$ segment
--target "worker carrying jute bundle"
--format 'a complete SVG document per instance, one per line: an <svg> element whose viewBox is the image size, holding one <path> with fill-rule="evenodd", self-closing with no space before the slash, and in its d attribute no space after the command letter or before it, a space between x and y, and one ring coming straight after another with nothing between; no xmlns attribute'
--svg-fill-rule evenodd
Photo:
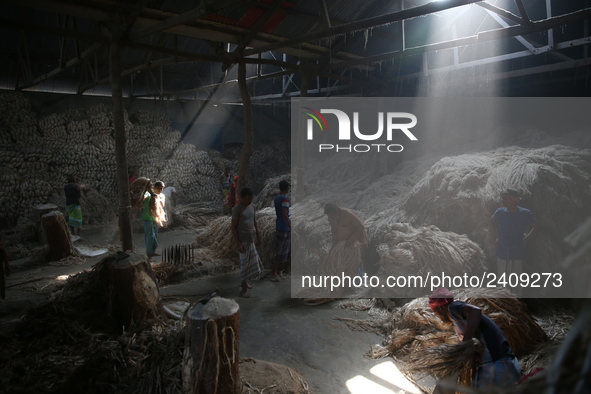
<svg viewBox="0 0 591 394"><path fill-rule="evenodd" d="M434 314L445 323L451 323L459 339L464 342L470 341L474 338L484 345L484 349L478 360L478 367L472 381L472 387L476 388L491 387L509 387L519 380L521 372L515 355L501 329L490 318L482 314L481 308L459 301L454 301L454 296L447 288L438 288L429 296L428 303Z"/></svg>

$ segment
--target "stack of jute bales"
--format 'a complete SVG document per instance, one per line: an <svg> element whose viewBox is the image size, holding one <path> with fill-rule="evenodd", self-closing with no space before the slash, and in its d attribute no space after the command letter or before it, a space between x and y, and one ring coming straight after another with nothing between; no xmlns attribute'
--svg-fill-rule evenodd
<svg viewBox="0 0 591 394"><path fill-rule="evenodd" d="M48 172L48 161L50 157L47 152L43 139L37 128L37 120L29 101L19 94L4 93L0 95L0 113L2 114L0 122L0 174L2 182L2 191L0 191L0 218L12 218L17 217L16 213L23 213L30 214L33 206L45 201L45 197L52 190L44 175ZM31 155L30 159L27 154Z"/></svg>
<svg viewBox="0 0 591 394"><path fill-rule="evenodd" d="M216 169L207 152L197 150L194 145L182 143L180 132L171 130L169 118L165 115L139 110L135 116L139 123L133 125L130 131L129 154L129 166L138 169L138 175L148 177L154 181L160 180L166 183L174 182L178 194L177 197L181 203L189 203L199 201L220 201L220 196Z"/></svg>
<svg viewBox="0 0 591 394"><path fill-rule="evenodd" d="M274 139L262 147L258 147L253 150L249 163L246 186L249 187L257 193L263 189L268 179L290 171L291 167L291 155L289 142L279 139ZM209 151L211 159L220 172L226 167L230 167L232 173L238 174L238 163L241 153L241 148L225 149L223 153L213 151Z"/></svg>
<svg viewBox="0 0 591 394"><path fill-rule="evenodd" d="M490 257L495 251L495 241L489 232L489 220L495 209L501 206L499 192L507 188L518 189L522 198L520 205L531 210L541 225L541 231L532 243L535 247L528 251L530 261L534 262L537 272L548 272L569 253L563 238L573 231L591 212L591 154L591 150L556 145L537 149L515 147L503 148L491 151L445 158L436 163L410 193L404 206L408 219L415 225L435 225L443 230L464 234L482 246Z"/></svg>
<svg viewBox="0 0 591 394"><path fill-rule="evenodd" d="M101 104L84 109L69 109L61 113L51 114L38 119L26 97L19 92L1 92L0 97L0 110L3 115L0 125L0 177L4 187L0 193L0 217L13 218L30 216L33 206L51 201L60 205L65 203L63 196L63 187L69 174L73 174L90 193L82 202L85 223L112 221L115 216L103 214L112 210L118 195L113 121L111 109ZM179 200L188 203L198 201L220 201L216 169L207 152L196 150L194 146L180 142L180 132L171 130L169 116L140 110L135 116L139 123L132 123L124 111L124 123L127 139L128 167L138 169L138 175L166 182L176 182ZM97 208L88 204L101 204Z"/></svg>

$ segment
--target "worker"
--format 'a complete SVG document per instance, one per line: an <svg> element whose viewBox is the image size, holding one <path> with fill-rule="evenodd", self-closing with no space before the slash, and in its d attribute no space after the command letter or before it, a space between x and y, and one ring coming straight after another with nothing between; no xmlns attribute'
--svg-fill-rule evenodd
<svg viewBox="0 0 591 394"><path fill-rule="evenodd" d="M364 251L367 249L368 243L364 225L357 215L353 211L346 208L341 208L336 205L331 203L327 203L324 208L324 213L327 215L329 224L331 228L331 236L332 240L331 247L331 252L339 242L345 242L345 247L351 247L355 246L356 242L359 242L362 256L360 260L357 275L364 275L363 258Z"/></svg>
<svg viewBox="0 0 591 394"><path fill-rule="evenodd" d="M234 240L238 248L240 261L241 288L240 297L250 297L248 290L251 286L249 282L251 278L258 278L262 270L262 264L257 249L260 244L260 239L255 216L255 211L252 202L254 194L250 188L243 188L240 193L241 197L240 203L233 207L232 216L231 228Z"/></svg>
<svg viewBox="0 0 591 394"><path fill-rule="evenodd" d="M226 201L227 206L231 209L237 204L237 192L238 176L234 176L231 182L229 194L228 195Z"/></svg>
<svg viewBox="0 0 591 394"><path fill-rule="evenodd" d="M154 183L152 188L152 182L148 180L143 193L142 204L143 204L142 219L144 226L146 252L149 262L152 258L161 254L155 252L159 245L158 242L158 228L166 225L166 220L164 208L164 204L160 195L164 185L163 183L159 181Z"/></svg>
<svg viewBox="0 0 591 394"><path fill-rule="evenodd" d="M172 226L173 222L173 214L174 208L177 204L177 190L174 186L174 182L170 182L163 188L162 193L165 198L165 207L167 222L167 227Z"/></svg>
<svg viewBox="0 0 591 394"><path fill-rule="evenodd" d="M529 241L535 233L538 225L536 220L531 211L525 208L518 206L520 200L518 192L513 189L507 189L500 192L503 207L496 210L490 219L491 229L491 233L496 242L497 247L496 251L497 263L497 279L501 281L500 283L519 283L519 276L523 271L524 247L525 243ZM522 291L521 286L516 288L511 288L511 292L521 297ZM514 279L509 277L513 274L518 277Z"/></svg>
<svg viewBox="0 0 591 394"><path fill-rule="evenodd" d="M232 182L232 176L230 172L231 168L226 166L223 173L219 175L219 180L222 190L223 199L224 203L223 208L223 214L227 214L231 211L232 207L228 205L228 197L230 193L230 189Z"/></svg>
<svg viewBox="0 0 591 394"><path fill-rule="evenodd" d="M279 273L284 263L290 258L291 252L291 222L289 217L290 201L288 196L290 185L286 180L279 181L279 195L275 197L274 204L276 215L276 253L275 260L272 266L271 273L271 281L278 282L282 280L282 279Z"/></svg>
<svg viewBox="0 0 591 394"><path fill-rule="evenodd" d="M79 236L82 225L82 214L80 202L81 194L81 188L77 183L74 175L69 175L67 179L68 183L64 186L64 190L66 198L66 206L67 222L72 235Z"/></svg>
<svg viewBox="0 0 591 394"><path fill-rule="evenodd" d="M445 323L451 323L460 341L469 341L476 337L484 346L484 351L479 360L479 365L472 383L472 388L494 387L498 388L509 387L519 380L521 372L516 358L502 330L490 318L483 314L480 308L461 301L454 301L454 295L446 288L438 288L428 297L428 303L435 315Z"/></svg>

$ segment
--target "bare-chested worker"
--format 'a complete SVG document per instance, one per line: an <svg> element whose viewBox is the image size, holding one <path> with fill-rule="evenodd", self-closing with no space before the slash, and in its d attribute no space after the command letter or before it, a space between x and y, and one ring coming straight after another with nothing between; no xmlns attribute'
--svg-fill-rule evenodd
<svg viewBox="0 0 591 394"><path fill-rule="evenodd" d="M361 245L362 256L364 255L363 251L368 247L368 240L365 231L365 226L354 212L346 208L340 208L334 204L330 203L327 203L324 208L324 213L328 216L328 220L331 227L332 239L331 251L339 242L344 241L346 246L353 246L357 240ZM360 275L364 274L363 262L360 262L360 267L358 273Z"/></svg>

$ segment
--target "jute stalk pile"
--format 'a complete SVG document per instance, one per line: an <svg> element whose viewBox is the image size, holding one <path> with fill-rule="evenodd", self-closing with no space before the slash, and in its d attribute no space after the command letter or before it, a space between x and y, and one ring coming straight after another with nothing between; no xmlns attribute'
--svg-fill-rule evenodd
<svg viewBox="0 0 591 394"><path fill-rule="evenodd" d="M174 227L181 227L196 228L205 226L222 214L222 208L220 203L212 202L195 202L197 203L185 204L176 206L173 210L174 222L173 221Z"/></svg>
<svg viewBox="0 0 591 394"><path fill-rule="evenodd" d="M66 392L105 393L181 393L181 369L184 335L182 323L166 319L148 321L131 331L121 333L121 328L114 323L109 308L109 290L102 278L109 274L107 265L98 263L91 272L79 274L70 278L62 289L55 293L50 301L30 310L15 330L4 335L4 343L0 350L0 387L10 392L60 393Z"/></svg>

